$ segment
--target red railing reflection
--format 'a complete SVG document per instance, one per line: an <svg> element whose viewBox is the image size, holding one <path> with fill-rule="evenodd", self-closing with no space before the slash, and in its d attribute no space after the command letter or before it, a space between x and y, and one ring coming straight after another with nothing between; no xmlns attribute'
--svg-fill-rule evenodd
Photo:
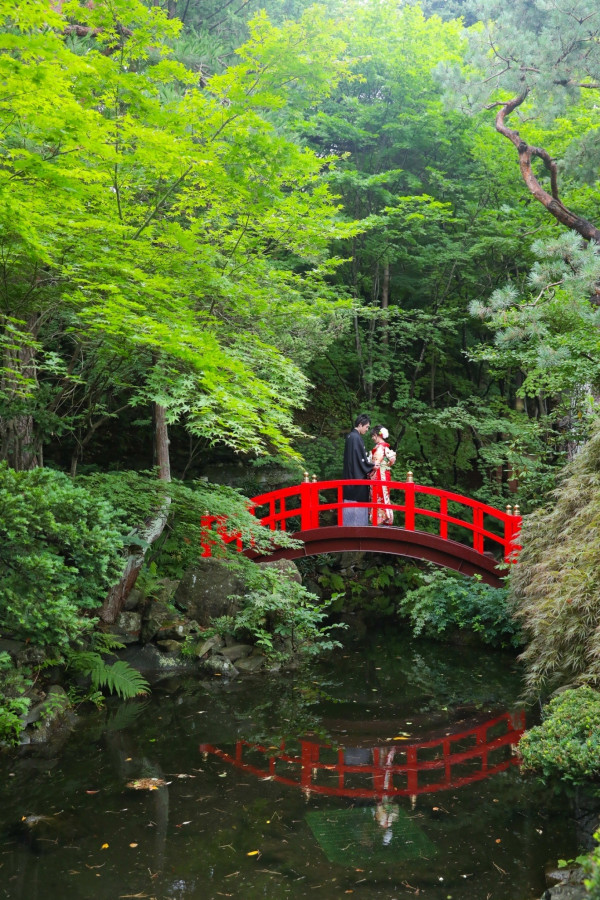
<svg viewBox="0 0 600 900"><path fill-rule="evenodd" d="M525 712L506 713L466 731L427 741L407 745L400 743L369 748L339 748L333 751L335 760L322 758L332 751L332 747L307 740L299 740L299 753L286 753L283 742L277 749L239 739L233 756L210 744L200 744L200 751L206 755L211 754L243 771L261 778L299 787L311 793L359 798L381 799L396 796L409 796L456 788L484 779L520 763L515 749L525 729ZM366 779L367 785L358 786L352 782ZM258 764L260 756L265 760L263 765Z"/></svg>

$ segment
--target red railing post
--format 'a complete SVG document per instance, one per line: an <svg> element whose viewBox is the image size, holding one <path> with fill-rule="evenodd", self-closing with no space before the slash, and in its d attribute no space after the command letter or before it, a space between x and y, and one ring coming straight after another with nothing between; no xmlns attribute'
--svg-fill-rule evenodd
<svg viewBox="0 0 600 900"><path fill-rule="evenodd" d="M415 531L415 489L413 479L413 473L409 471L407 474L407 480L404 486L405 498L405 529L408 531Z"/></svg>
<svg viewBox="0 0 600 900"><path fill-rule="evenodd" d="M301 530L311 530L319 527L319 484L316 480L314 474L312 483L307 480L302 483L300 487L301 507Z"/></svg>
<svg viewBox="0 0 600 900"><path fill-rule="evenodd" d="M484 522L482 509L478 507L473 507L473 546L476 551L480 553L484 553L484 545L483 526Z"/></svg>
<svg viewBox="0 0 600 900"><path fill-rule="evenodd" d="M304 472L304 479L300 486L300 508L301 530L302 531L310 530L312 528L311 509L311 489L312 485L309 481L308 473Z"/></svg>
<svg viewBox="0 0 600 900"><path fill-rule="evenodd" d="M508 563L516 561L516 556L521 548L515 540L521 529L522 519L520 512L519 506L515 505L513 514L513 508L507 504L506 511L508 517L505 523L504 539L505 547L505 552L504 561Z"/></svg>
<svg viewBox="0 0 600 900"><path fill-rule="evenodd" d="M446 497L440 497L440 535L443 539L447 539L448 535L448 523L447 519L448 509L448 502Z"/></svg>

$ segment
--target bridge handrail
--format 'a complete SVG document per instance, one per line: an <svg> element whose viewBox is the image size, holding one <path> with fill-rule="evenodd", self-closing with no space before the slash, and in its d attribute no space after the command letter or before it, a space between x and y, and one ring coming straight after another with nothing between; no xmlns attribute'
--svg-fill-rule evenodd
<svg viewBox="0 0 600 900"><path fill-rule="evenodd" d="M418 484L411 481L390 481L385 484L389 491L404 491L404 503L385 502L380 499L356 503L354 508L385 509L404 513L404 530L415 531L415 515L438 520L440 537L448 539L448 525L464 529L473 534L473 548L480 553L484 553L484 543L486 539L500 545L504 552L504 558L507 563L520 548L514 540L520 529L521 519L520 515L496 509L488 504L444 489ZM335 479L337 480L304 482L299 485L278 489L252 498L253 510L259 510L261 506L268 506L270 512L260 517L260 523L272 530L286 530L288 520L299 517L301 531L320 527L320 513L338 511L338 525L343 525L343 490L344 486L373 485L370 480ZM418 494L438 498L440 503L438 511L416 505L415 501ZM448 513L448 503L455 503L472 512L472 522ZM484 527L484 515L496 520L504 532L500 535ZM321 502L320 491L337 490L337 499L333 502ZM286 503L291 499L297 499L297 504Z"/></svg>

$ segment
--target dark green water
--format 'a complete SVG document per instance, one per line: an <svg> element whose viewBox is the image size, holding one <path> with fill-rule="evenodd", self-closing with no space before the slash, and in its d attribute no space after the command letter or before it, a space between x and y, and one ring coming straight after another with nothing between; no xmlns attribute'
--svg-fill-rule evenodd
<svg viewBox="0 0 600 900"><path fill-rule="evenodd" d="M510 656L381 636L337 652L306 675L201 682L189 677L156 684L151 700L111 705L108 710L86 714L60 753L0 760L0 897L21 900L148 898L269 898L431 898L437 900L518 900L542 896L545 864L576 854L575 829L568 803L520 774L508 741L512 726L519 723L519 674ZM143 778L160 779L155 790L137 790L127 785ZM406 772L410 755L418 760L418 771Z"/></svg>

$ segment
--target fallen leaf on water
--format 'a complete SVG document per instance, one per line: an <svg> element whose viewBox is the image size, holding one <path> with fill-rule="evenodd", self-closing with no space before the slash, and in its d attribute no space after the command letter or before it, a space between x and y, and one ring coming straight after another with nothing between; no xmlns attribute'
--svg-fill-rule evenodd
<svg viewBox="0 0 600 900"><path fill-rule="evenodd" d="M130 848L134 848L138 847L138 843L134 842L131 842L129 845Z"/></svg>
<svg viewBox="0 0 600 900"><path fill-rule="evenodd" d="M97 790L86 790L85 793L89 795L93 795L98 793L99 792L98 788Z"/></svg>
<svg viewBox="0 0 600 900"><path fill-rule="evenodd" d="M160 778L142 778L131 781L126 784L126 787L138 790L155 790L160 786L168 784L168 782Z"/></svg>
<svg viewBox="0 0 600 900"><path fill-rule="evenodd" d="M399 736L396 736L392 739L395 741L405 740L409 739L410 736L408 735L403 735Z"/></svg>
<svg viewBox="0 0 600 900"><path fill-rule="evenodd" d="M495 842L496 843L498 844L501 843L501 839L496 839Z"/></svg>
<svg viewBox="0 0 600 900"><path fill-rule="evenodd" d="M259 850L255 850L253 851L249 851L247 854L247 856L254 856L259 854L260 852Z"/></svg>
<svg viewBox="0 0 600 900"><path fill-rule="evenodd" d="M109 844L107 843L103 843L101 847L101 849L105 849L109 848Z"/></svg>

